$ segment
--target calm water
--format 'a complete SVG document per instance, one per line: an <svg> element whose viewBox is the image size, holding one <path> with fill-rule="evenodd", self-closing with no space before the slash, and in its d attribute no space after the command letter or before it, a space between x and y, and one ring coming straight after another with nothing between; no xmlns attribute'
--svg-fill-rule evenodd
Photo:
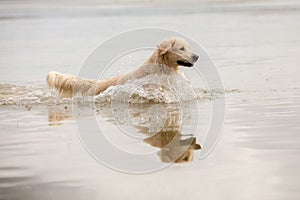
<svg viewBox="0 0 300 200"><path fill-rule="evenodd" d="M226 115L222 136L212 153L206 159L200 159L200 151L197 144L202 146L211 117L212 100L198 100L198 109L193 109L193 103L187 104L183 113L179 113L177 105L144 105L131 107L130 117L132 124L116 120L125 113L119 110L112 113L108 106L94 107L88 104L76 110L68 101L54 100L46 105L42 103L26 106L26 103L9 105L1 105L0 157L0 199L189 199L299 199L300 174L299 170L300 140L300 91L299 64L300 6L294 3L234 6L167 8L157 10L145 7L89 8L64 9L8 6L1 2L0 23L0 63L1 99L24 97L42 95L38 92L29 95L21 91L46 91L45 76L51 70L77 74L84 59L92 49L112 35L129 29L154 26L173 29L190 36L205 48L218 67L226 89L234 92L226 92ZM169 140L161 133L160 139L134 140L119 136L113 131L117 126L134 136L145 137L162 125L170 135L177 133L175 120L171 130L157 121L148 118L163 109L172 116L191 116L184 119L180 137L176 138L179 147L190 146L179 162L154 173L136 175L121 173L106 167L95 160L85 149L79 139L76 125L79 121L94 118L102 122L105 136L121 149L131 152L145 152L160 151L151 158L154 163L169 163L175 151L163 152L156 141ZM199 132L191 136L189 126L196 124L199 117ZM167 115L163 119L171 120Z"/></svg>

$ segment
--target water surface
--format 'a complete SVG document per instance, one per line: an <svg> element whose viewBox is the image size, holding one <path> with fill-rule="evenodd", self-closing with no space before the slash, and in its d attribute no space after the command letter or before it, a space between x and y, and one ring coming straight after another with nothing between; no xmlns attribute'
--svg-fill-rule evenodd
<svg viewBox="0 0 300 200"><path fill-rule="evenodd" d="M162 9L158 15L151 15L156 9L144 7L119 8L118 12L113 8L93 8L91 13L87 8L79 8L75 10L28 8L15 6L7 7L1 2L1 8L0 33L0 58L1 102L7 102L1 105L0 158L0 199L7 199L185 199L299 199L299 166L300 140L299 129L300 111L299 68L299 7L296 2L288 3L282 5L267 3L252 6L242 4L238 6L224 5L217 7L201 7L201 9L186 7ZM226 92L226 118L224 124L223 134L213 152L203 160L199 159L200 148L189 148L181 163L174 164L163 170L151 174L134 175L118 172L102 165L89 155L81 144L76 129L76 121L96 117L106 121L106 134L116 127L115 117L106 106L96 107L85 105L78 116L78 110L74 111L70 101L57 98L46 89L45 76L51 70L77 74L84 59L95 46L113 34L143 26L153 26L174 29L192 37L204 47L218 67L226 89L231 92ZM196 135L189 135L188 129L183 129L182 134L188 136L178 138L179 143L187 139L189 144L197 144L201 146L209 124L212 101L207 99L198 99L199 111L192 109L186 111L192 115L196 113L200 118L200 129ZM137 124L120 123L122 127L135 136L144 137L149 130L155 131L155 127L150 127L147 120L158 107L146 105L131 108ZM127 151L160 151L159 144L148 141L139 140L134 142L112 134L110 139ZM153 162L161 163L174 160L169 151L153 155ZM176 114L176 106L162 104ZM193 117L187 119L186 126L195 122ZM190 71L183 69L188 76ZM138 120L140 115L144 120Z"/></svg>

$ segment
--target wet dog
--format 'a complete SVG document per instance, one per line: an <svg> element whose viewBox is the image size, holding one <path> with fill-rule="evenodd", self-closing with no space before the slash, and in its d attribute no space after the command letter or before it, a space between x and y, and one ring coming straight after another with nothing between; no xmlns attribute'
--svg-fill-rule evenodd
<svg viewBox="0 0 300 200"><path fill-rule="evenodd" d="M133 71L126 74L115 76L107 79L101 80L91 80L85 79L71 75L65 75L58 72L53 71L48 73L47 77L47 81L49 88L54 89L58 92L61 97L73 97L75 94L80 93L84 96L92 96L97 95L107 89L108 87L123 84L128 80L137 79L144 77L150 74L159 74L164 73L168 74L175 73L180 73L179 66L192 67L197 60L198 60L199 56L193 53L189 49L189 45L184 39L180 38L171 38L163 41L158 44L157 48L147 60L137 69Z"/></svg>

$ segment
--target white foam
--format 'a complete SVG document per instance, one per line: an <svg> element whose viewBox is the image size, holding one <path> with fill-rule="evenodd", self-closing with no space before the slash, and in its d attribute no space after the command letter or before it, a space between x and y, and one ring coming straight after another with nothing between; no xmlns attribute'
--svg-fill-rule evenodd
<svg viewBox="0 0 300 200"><path fill-rule="evenodd" d="M0 84L0 105L57 105L67 103L76 103L84 101L90 103L96 102L94 104L101 105L104 103L115 101L134 103L172 103L185 101L189 101L197 99L212 99L212 94L202 89L193 89L189 80L180 74L169 75L163 74L161 75L149 75L139 79L127 81L126 83L122 85L112 86L102 93L94 97L77 97L72 99L68 98L61 98L53 91L48 90L47 88L32 86L21 86L9 84Z"/></svg>
<svg viewBox="0 0 300 200"><path fill-rule="evenodd" d="M154 75L152 74L145 77L139 79L127 81L125 84L111 87L110 86L107 90L95 97L95 102L102 102L119 101L133 103L173 103L181 101L187 101L194 100L197 96L190 83L185 77L179 74L169 75L164 74L158 75Z"/></svg>

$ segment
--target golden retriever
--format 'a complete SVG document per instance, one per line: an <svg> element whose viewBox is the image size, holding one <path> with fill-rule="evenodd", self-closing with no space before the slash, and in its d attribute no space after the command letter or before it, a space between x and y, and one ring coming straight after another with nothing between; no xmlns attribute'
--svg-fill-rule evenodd
<svg viewBox="0 0 300 200"><path fill-rule="evenodd" d="M176 37L177 38L171 38L164 40L157 45L157 48L147 60L137 69L133 71L126 74L122 75L115 76L108 79L100 80L89 80L78 77L71 75L65 75L58 72L49 72L47 76L47 81L49 88L54 89L58 92L60 96L65 97L73 97L75 94L80 93L84 96L92 96L97 95L107 89L108 87L123 84L127 81L133 79L138 79L142 77L146 76L150 74L173 73L179 73L179 66L192 67L194 63L198 60L199 56L193 53L189 49L189 45L184 39Z"/></svg>

